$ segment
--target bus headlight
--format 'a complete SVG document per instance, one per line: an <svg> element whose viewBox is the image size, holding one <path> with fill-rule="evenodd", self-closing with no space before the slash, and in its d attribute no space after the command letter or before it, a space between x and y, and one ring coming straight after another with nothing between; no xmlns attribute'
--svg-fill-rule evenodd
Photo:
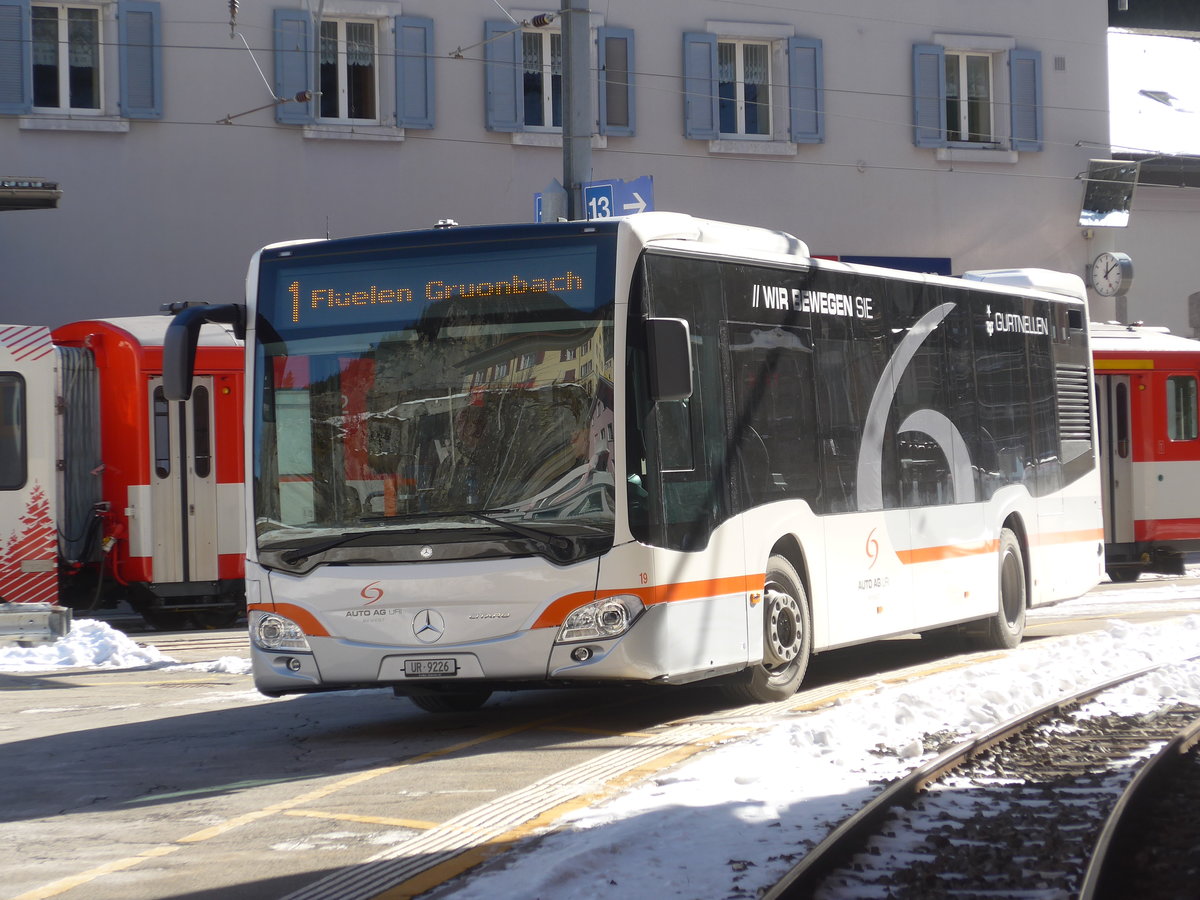
<svg viewBox="0 0 1200 900"><path fill-rule="evenodd" d="M598 600L575 609L566 618L556 639L556 643L613 638L624 634L644 609L641 599L632 595L619 595Z"/></svg>
<svg viewBox="0 0 1200 900"><path fill-rule="evenodd" d="M260 648L273 651L280 650L311 651L309 645L301 628L291 620L275 614L266 614L259 619L252 632L254 641Z"/></svg>

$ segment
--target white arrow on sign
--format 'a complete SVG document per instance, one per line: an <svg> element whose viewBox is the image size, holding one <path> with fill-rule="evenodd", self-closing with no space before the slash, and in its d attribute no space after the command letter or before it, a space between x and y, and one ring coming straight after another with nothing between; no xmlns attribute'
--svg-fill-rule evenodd
<svg viewBox="0 0 1200 900"><path fill-rule="evenodd" d="M633 194L636 202L623 204L623 210L632 210L638 213L644 212L646 208L647 204L640 194L635 191Z"/></svg>

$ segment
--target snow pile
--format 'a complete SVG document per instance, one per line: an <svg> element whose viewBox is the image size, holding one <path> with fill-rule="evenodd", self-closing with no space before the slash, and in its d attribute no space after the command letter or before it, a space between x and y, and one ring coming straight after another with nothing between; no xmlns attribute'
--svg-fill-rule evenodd
<svg viewBox="0 0 1200 900"><path fill-rule="evenodd" d="M213 661L169 667L172 671L179 671L183 670L204 672L218 674L226 674L245 675L250 674L252 667L250 659L236 656L225 656Z"/></svg>
<svg viewBox="0 0 1200 900"><path fill-rule="evenodd" d="M75 620L69 633L55 642L27 647L0 645L0 672L20 672L64 668L126 668L142 666L159 666L177 662L152 646L140 646L124 634L105 623L93 620Z"/></svg>

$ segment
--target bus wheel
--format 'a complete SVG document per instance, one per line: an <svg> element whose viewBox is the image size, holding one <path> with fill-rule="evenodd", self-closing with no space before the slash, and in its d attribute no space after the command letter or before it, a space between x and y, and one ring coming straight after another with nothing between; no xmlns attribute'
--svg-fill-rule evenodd
<svg viewBox="0 0 1200 900"><path fill-rule="evenodd" d="M409 699L418 707L428 712L436 713L459 712L467 712L479 709L490 697L492 691L484 690L440 693L425 693L409 695Z"/></svg>
<svg viewBox="0 0 1200 900"><path fill-rule="evenodd" d="M803 679L812 651L811 614L808 599L801 580L790 562L783 556L773 556L768 560L764 596L764 646L762 662L744 671L724 686L726 695L737 702L748 703L776 702L794 695Z"/></svg>
<svg viewBox="0 0 1200 900"><path fill-rule="evenodd" d="M1141 572L1140 567L1133 566L1129 567L1116 567L1107 569L1106 573L1113 583L1131 583L1135 582L1140 578Z"/></svg>
<svg viewBox="0 0 1200 900"><path fill-rule="evenodd" d="M986 621L984 629L978 638L977 645L984 649L1013 649L1021 642L1025 626L1027 600L1024 558L1015 534L1011 529L1006 528L1001 531L999 542L999 609L993 617Z"/></svg>

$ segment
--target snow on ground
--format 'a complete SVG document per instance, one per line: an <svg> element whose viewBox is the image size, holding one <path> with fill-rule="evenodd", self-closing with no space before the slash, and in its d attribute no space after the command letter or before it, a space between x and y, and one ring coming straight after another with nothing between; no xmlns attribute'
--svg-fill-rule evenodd
<svg viewBox="0 0 1200 900"><path fill-rule="evenodd" d="M533 849L504 857L435 896L466 900L511 896L554 898L601 896L655 899L753 896L787 872L805 850L876 791L872 784L897 777L930 757L921 744L924 735L952 733L963 738L1072 691L1148 665L1200 654L1200 615L1139 625L1113 620L1102 631L1025 643L1018 653L906 684L898 684L812 713L783 715L753 736L728 743L600 805L568 814ZM1125 693L1118 712L1148 711L1168 702L1200 704L1200 662L1187 662L1167 673L1144 677Z"/></svg>
<svg viewBox="0 0 1200 900"><path fill-rule="evenodd" d="M26 647L0 645L0 672L33 672L69 668L86 668L109 669L146 667L159 669L166 668L176 671L186 670L232 674L249 674L250 660L231 655L213 661L184 665L150 645L140 644L104 622L84 619L73 621L70 633L54 642Z"/></svg>
<svg viewBox="0 0 1200 900"><path fill-rule="evenodd" d="M875 792L874 784L896 777L929 757L921 739L932 733L966 736L1068 692L1145 666L1200 655L1200 615L1138 624L1111 618L1095 632L1026 642L1017 652L905 684L894 684L811 713L784 713L763 721L761 730L718 746L609 800L565 815L550 833L526 848L503 856L435 894L462 900L512 895L549 899L594 895L651 900L751 896L783 875L804 850ZM152 647L142 647L102 623L83 620L55 645L29 648L0 648L0 672L68 667L174 666L175 662ZM1165 581L1159 586L1117 594L1103 589L1079 600L1030 615L1030 622L1068 612L1105 618L1121 606L1159 610L1192 605L1198 589ZM1185 662L1168 673L1143 678L1125 694L1119 713L1155 708L1162 702L1200 703L1200 662ZM241 671L248 661L231 657L194 667L215 671Z"/></svg>

